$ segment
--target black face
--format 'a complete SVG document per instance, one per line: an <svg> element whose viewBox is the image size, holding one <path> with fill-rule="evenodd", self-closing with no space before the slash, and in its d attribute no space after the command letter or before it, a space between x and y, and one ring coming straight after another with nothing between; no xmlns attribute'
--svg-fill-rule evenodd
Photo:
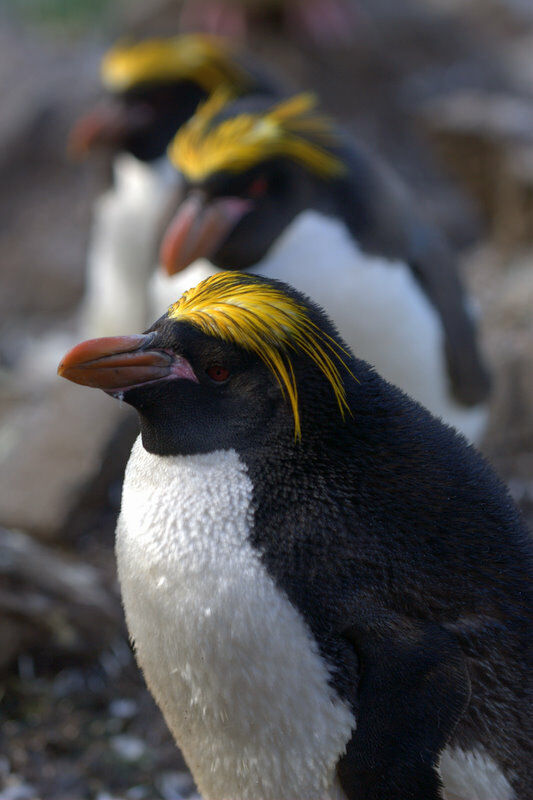
<svg viewBox="0 0 533 800"><path fill-rule="evenodd" d="M88 340L77 345L65 355L58 368L60 376L79 384L100 389L131 404L139 412L144 447L150 452L162 455L183 455L233 449L250 460L262 460L267 451L287 454L295 446L321 450L330 442L337 443L342 415L334 388L322 370L327 354L323 345L334 354L336 348L327 344L337 340L340 360L338 366L349 406L356 406L354 390L360 384L352 378L360 368L351 359L335 328L320 309L299 293L281 282L252 277L237 277L221 274L218 279L209 279L221 289L220 302L225 304L224 287L243 284L275 286L307 310L308 323L294 322L303 337L302 344L295 328L294 337L278 347L276 336L254 327L253 319L267 300L251 297L252 305L248 308L242 294L246 323L239 313L233 318L230 308L225 312L227 319L259 348L257 352L226 342L214 335L207 335L190 322L173 320L165 315L145 333ZM282 378L261 359L268 354L270 347L272 359L279 356L284 362L296 395L297 414L293 408ZM317 346L318 357L309 356ZM274 294L269 303L277 302Z"/></svg>
<svg viewBox="0 0 533 800"><path fill-rule="evenodd" d="M190 454L233 448L239 451L253 447L260 441L281 435L292 437L294 427L292 415L273 377L259 359L234 346L204 335L188 324L165 320L155 324L156 337L150 342L150 350L158 349L185 358L192 369L197 380L181 377L138 386L124 392L124 400L136 408L140 415L143 444L147 451L163 455Z"/></svg>
<svg viewBox="0 0 533 800"><path fill-rule="evenodd" d="M125 106L128 111L145 109L149 112L151 123L127 134L123 142L123 148L140 160L149 161L163 156L171 140L178 130L194 113L199 103L206 98L206 92L197 84L190 81L181 81L177 83L146 84L123 94L117 100Z"/></svg>
<svg viewBox="0 0 533 800"><path fill-rule="evenodd" d="M241 174L221 173L193 188L200 189L205 195L207 202L225 197L236 197L252 200L251 208L231 231L210 259L217 267L229 269L245 269L255 264L263 258L274 243L299 213L307 209L327 206L328 189L324 182L297 164L287 159L277 159L262 163Z"/></svg>

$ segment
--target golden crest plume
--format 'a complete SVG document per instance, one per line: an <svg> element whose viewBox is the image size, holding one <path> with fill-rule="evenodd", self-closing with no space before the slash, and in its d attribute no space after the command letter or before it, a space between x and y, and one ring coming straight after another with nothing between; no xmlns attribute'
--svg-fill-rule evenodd
<svg viewBox="0 0 533 800"><path fill-rule="evenodd" d="M195 114L179 131L169 147L168 154L171 161L188 179L199 180L221 170L236 173L243 171L257 163L271 157L286 156L302 164L319 175L329 177L341 174L345 171L344 163L327 148L336 145L337 139L330 121L324 116L316 112L317 99L312 93L302 93L276 104L268 111L261 113L242 113L212 126L213 119L232 99L231 90L220 86L207 101L200 106Z"/></svg>
<svg viewBox="0 0 533 800"><path fill-rule="evenodd" d="M112 91L125 91L143 83L171 81L190 78L199 84L206 92L210 92L222 84L227 83L238 86L246 86L250 80L246 72L235 62L230 44L222 38L201 34L189 34L166 38L156 38L133 43L118 43L106 53L102 61L101 68L101 76L103 84Z"/></svg>
<svg viewBox="0 0 533 800"><path fill-rule="evenodd" d="M306 307L276 287L255 276L232 272L220 272L204 280L183 294L181 298L170 307L167 315L170 319L188 322L207 334L237 345L257 355L274 375L285 397L289 398L294 418L296 440L302 439L298 403L298 391L290 355L291 351L305 353L319 368L331 385L343 419L346 412L350 413L340 369L341 366L352 375L342 356L350 356L334 339L322 331L310 318Z"/></svg>

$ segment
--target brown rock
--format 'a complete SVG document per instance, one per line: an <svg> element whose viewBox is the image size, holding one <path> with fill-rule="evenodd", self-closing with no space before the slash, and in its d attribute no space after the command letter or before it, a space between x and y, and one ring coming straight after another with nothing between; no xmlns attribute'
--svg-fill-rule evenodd
<svg viewBox="0 0 533 800"><path fill-rule="evenodd" d="M96 479L102 468L102 454L117 425L131 411L100 392L92 392L59 379L43 389L45 395L38 399L34 397L12 408L0 423L0 525L24 530L46 540L58 538L83 497L88 484Z"/></svg>

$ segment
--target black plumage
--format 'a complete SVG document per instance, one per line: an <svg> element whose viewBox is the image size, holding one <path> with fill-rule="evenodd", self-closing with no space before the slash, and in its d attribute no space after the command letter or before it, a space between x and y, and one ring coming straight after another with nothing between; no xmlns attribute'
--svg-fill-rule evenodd
<svg viewBox="0 0 533 800"><path fill-rule="evenodd" d="M117 393L120 382L116 367L132 368L131 356L160 365L161 378L136 372L123 380L124 399L139 411L144 449L163 455L184 455L234 448L246 465L253 487L253 523L249 539L277 586L300 612L330 667L334 689L352 707L358 723L336 768L345 795L352 800L440 800L442 789L438 771L439 758L446 747L487 753L521 799L532 796L531 737L533 594L533 543L505 487L485 460L464 439L384 380L370 366L346 353L334 327L314 304L280 283L243 275L232 280L259 288L267 285L304 304L309 321L334 341L350 411L343 420L331 384L315 361L300 350L289 332L286 345L279 344L294 369L302 436L295 438L293 413L269 367L242 342L242 346L202 332L194 321L165 315L144 338L129 340L123 362L118 340L105 380L91 370L105 366L113 342L93 343L67 356L62 368L64 376ZM197 380L168 380L173 359L192 368Z"/></svg>

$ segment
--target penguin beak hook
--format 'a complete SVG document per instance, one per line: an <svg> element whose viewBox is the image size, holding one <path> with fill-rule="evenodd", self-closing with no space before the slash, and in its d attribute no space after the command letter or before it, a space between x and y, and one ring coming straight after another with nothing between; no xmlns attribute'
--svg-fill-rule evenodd
<svg viewBox="0 0 533 800"><path fill-rule="evenodd" d="M171 276L181 271L199 258L211 258L245 214L253 208L253 200L236 197L222 197L207 201L198 193L192 193L180 206L165 232L160 251L160 260L167 274Z"/></svg>
<svg viewBox="0 0 533 800"><path fill-rule="evenodd" d="M78 384L101 389L114 395L143 384L156 382L164 379L183 378L199 382L187 360L176 354L151 347L156 334L153 332L148 334L110 337L88 340L72 348L63 358L58 368L58 375Z"/></svg>

